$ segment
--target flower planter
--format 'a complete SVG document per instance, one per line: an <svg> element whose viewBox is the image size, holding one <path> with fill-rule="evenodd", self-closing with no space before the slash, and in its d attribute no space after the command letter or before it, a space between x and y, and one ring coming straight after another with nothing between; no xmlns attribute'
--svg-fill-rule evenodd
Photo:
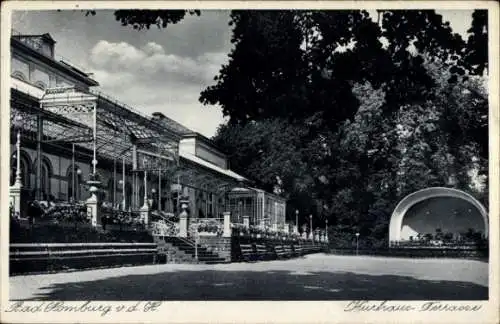
<svg viewBox="0 0 500 324"><path fill-rule="evenodd" d="M199 232L198 234L201 238L201 236L208 237L213 237L217 236L217 233L209 232Z"/></svg>

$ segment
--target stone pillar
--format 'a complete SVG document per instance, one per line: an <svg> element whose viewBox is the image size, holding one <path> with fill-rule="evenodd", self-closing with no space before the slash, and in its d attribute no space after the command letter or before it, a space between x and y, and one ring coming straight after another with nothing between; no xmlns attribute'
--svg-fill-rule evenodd
<svg viewBox="0 0 500 324"><path fill-rule="evenodd" d="M188 221L187 205L186 203L182 203L181 207L182 209L182 211L179 216L179 236L182 237L187 237Z"/></svg>
<svg viewBox="0 0 500 324"><path fill-rule="evenodd" d="M99 211L97 194L98 190L97 183L89 183L90 185L89 192L90 190L91 196L86 200L87 214L91 220L91 225L94 227L99 227L102 225L101 222L100 211Z"/></svg>
<svg viewBox="0 0 500 324"><path fill-rule="evenodd" d="M21 214L21 187L20 183L15 182L13 186L10 187L10 202L12 206L13 210L14 213L18 213L19 217Z"/></svg>
<svg viewBox="0 0 500 324"><path fill-rule="evenodd" d="M223 233L223 237L231 237L231 217L230 219L231 213L229 212L223 212L224 221L223 228L224 228Z"/></svg>
<svg viewBox="0 0 500 324"><path fill-rule="evenodd" d="M141 207L140 211L140 215L141 219L146 227L147 227L149 223L150 209L148 204L146 203Z"/></svg>
<svg viewBox="0 0 500 324"><path fill-rule="evenodd" d="M243 216L243 224L245 228L249 228L249 216Z"/></svg>
<svg viewBox="0 0 500 324"><path fill-rule="evenodd" d="M299 233L298 228L298 226L297 225L293 225L293 232L297 234Z"/></svg>
<svg viewBox="0 0 500 324"><path fill-rule="evenodd" d="M16 173L14 185L10 187L10 200L14 213L18 213L19 216L21 216L21 191L22 187L21 170L21 165L20 161L21 157L21 138L20 131L17 132L16 153Z"/></svg>
<svg viewBox="0 0 500 324"><path fill-rule="evenodd" d="M284 231L287 235L289 232L289 225L290 224L286 223L284 225Z"/></svg>

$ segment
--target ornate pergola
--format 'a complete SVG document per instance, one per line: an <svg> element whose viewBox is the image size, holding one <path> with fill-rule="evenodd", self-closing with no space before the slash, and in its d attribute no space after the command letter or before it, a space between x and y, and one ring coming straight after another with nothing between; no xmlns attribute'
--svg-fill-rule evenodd
<svg viewBox="0 0 500 324"><path fill-rule="evenodd" d="M36 143L36 156L41 157L44 146L72 145L74 150L87 154L91 167L89 178L96 178L98 166L104 165L108 168L112 164L113 174L112 188L115 192L112 196L115 203L118 178L125 179L126 175L132 177L132 194L129 202L122 201L122 208L139 209L148 199L148 187L158 192L158 204L161 208L161 193L166 189L170 191L175 188L181 196L181 188L192 188L215 196L215 214L219 215L227 204L226 193L236 186L244 186L247 180L231 171L208 165L196 157L179 155L179 142L183 134L171 124L167 124L146 115L97 91L83 91L73 87L48 88L41 97L35 97L12 88L11 123L14 131L22 134L22 139ZM35 199L41 199L40 187L42 167L42 159L38 157L35 180ZM125 183L121 182L122 197L125 201Z"/></svg>

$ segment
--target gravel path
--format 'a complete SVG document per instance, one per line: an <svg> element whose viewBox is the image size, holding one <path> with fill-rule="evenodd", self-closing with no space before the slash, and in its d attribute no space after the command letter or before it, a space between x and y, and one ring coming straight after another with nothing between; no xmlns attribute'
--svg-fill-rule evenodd
<svg viewBox="0 0 500 324"><path fill-rule="evenodd" d="M173 264L118 268L40 275L16 276L10 278L10 300L221 300L333 300L362 299L381 300L385 299L416 300L430 299L451 300L479 300L488 298L488 264L480 261L449 259L408 259L356 256L340 256L317 254L293 260L206 265Z"/></svg>

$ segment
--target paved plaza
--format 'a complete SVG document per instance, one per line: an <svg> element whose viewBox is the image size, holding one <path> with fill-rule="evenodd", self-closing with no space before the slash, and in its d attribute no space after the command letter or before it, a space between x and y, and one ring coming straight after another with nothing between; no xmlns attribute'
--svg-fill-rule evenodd
<svg viewBox="0 0 500 324"><path fill-rule="evenodd" d="M10 278L10 300L17 300L347 300L351 299L390 300L479 300L488 298L488 263L479 261L450 259L408 259L356 256L339 256L320 254L314 254L302 258L280 261L207 265L172 264L117 268L41 275L15 276Z"/></svg>

